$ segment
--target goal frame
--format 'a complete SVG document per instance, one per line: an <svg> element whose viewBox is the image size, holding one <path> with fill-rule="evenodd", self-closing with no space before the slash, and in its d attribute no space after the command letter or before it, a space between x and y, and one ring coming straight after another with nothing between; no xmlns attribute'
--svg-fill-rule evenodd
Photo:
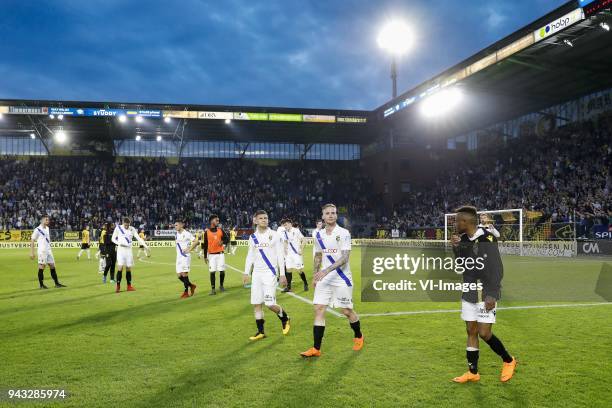
<svg viewBox="0 0 612 408"><path fill-rule="evenodd" d="M484 214L498 214L508 212L519 212L519 239L520 253L522 256L523 232L523 208L520 209L513 209L491 210L477 211L477 215ZM457 213L444 213L444 241L448 242L449 239L448 234L448 220L449 216L456 216Z"/></svg>

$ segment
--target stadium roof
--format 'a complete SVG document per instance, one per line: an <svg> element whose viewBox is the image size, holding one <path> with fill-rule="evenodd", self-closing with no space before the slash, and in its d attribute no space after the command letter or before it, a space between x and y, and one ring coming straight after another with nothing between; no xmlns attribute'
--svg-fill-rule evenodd
<svg viewBox="0 0 612 408"><path fill-rule="evenodd" d="M611 0L581 0L585 9L578 8L578 0L573 0L373 111L231 106L123 103L111 102L0 100L0 113L6 113L0 124L0 136L26 134L34 131L44 138L61 127L73 136L96 140L127 139L140 135L144 138L158 135L186 140L222 140L308 143L349 143L368 144L376 139L387 125L401 129L401 135L453 136L529 113L597 91L612 87L612 33L601 28L602 22L612 25ZM457 112L434 122L425 120L419 113L419 101L444 87L460 86L468 97ZM50 118L51 113L64 115L64 121ZM120 122L116 117L127 116L126 122ZM134 118L138 116L142 118L138 123Z"/></svg>
<svg viewBox="0 0 612 408"><path fill-rule="evenodd" d="M32 132L35 128L45 135L60 127L74 136L84 136L94 139L122 139L133 138L138 134L143 137L160 135L164 137L183 137L187 140L217 140L317 143L354 143L365 144L371 141L367 129L372 111L259 107L202 105L150 104L107 102L11 100L0 100L0 109L4 109L4 119L0 124L0 135L10 135ZM138 115L143 119L138 123L133 119ZM121 115L126 117L125 123L118 120ZM63 121L57 120L58 114L63 114ZM56 116L53 120L49 114Z"/></svg>
<svg viewBox="0 0 612 408"><path fill-rule="evenodd" d="M435 126L444 135L459 134L528 113L537 112L544 108L612 87L612 33L602 28L601 23L612 25L611 1L607 0L592 2L591 7L607 3L607 7L590 16L586 6L586 16L578 6L578 0L569 2L521 29L380 107L376 111L375 117L402 128L407 134L424 130L432 131L432 125L419 115L418 100L430 92L455 83L465 94L472 97L461 110L461 114L444 121L444 126ZM560 31L555 31L558 24L562 25Z"/></svg>

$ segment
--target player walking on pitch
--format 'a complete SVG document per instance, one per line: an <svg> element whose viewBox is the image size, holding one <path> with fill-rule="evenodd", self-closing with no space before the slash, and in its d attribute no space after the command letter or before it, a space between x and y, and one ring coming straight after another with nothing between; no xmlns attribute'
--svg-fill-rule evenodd
<svg viewBox="0 0 612 408"><path fill-rule="evenodd" d="M313 329L314 345L300 355L304 357L317 357L321 355L320 349L325 329L325 314L327 306L341 308L342 314L346 316L354 333L353 350L358 351L362 349L364 344L364 337L361 331L359 317L353 309L352 297L353 289L353 283L349 260L351 248L351 237L349 231L337 225L337 210L335 204L325 204L322 209L322 217L326 227L316 232L314 243L315 247L314 272L313 280L315 287L313 303L315 311L315 317ZM319 270L322 265L323 269Z"/></svg>
<svg viewBox="0 0 612 408"><path fill-rule="evenodd" d="M196 289L196 285L190 282L188 274L189 274L191 261L191 251L198 246L199 242L190 232L184 229L184 220L178 220L175 224L176 234L175 240L176 244L176 273L178 274L178 278L184 285L184 291L180 298L186 298L194 295Z"/></svg>
<svg viewBox="0 0 612 408"><path fill-rule="evenodd" d="M503 359L503 365L500 380L506 382L512 378L517 363L516 359L509 354L502 343L492 332L492 326L496 320L496 302L500 297L503 272L503 266L497 243L496 237L486 229L478 227L476 207L464 206L457 210L456 221L456 229L459 234L451 237L454 252L456 257L476 259L480 258L485 267L480 270L476 268L467 270L462 274L464 283L477 283L478 279L482 284L482 294L483 302L478 302L478 292L474 290L462 293L462 305L461 318L466 322L467 336L466 356L468 363L468 371L462 375L453 379L456 383L476 382L480 380L480 375L478 371L479 347L479 336Z"/></svg>
<svg viewBox="0 0 612 408"><path fill-rule="evenodd" d="M40 225L33 231L31 238L31 247L30 258L34 260L34 251L35 241L37 244L38 266L38 277L40 289L48 289L48 287L44 285L44 270L47 264L50 269L50 273L56 288L66 287L59 282L56 270L54 258L51 247L51 241L49 228L50 220L48 216L42 216Z"/></svg>
<svg viewBox="0 0 612 408"><path fill-rule="evenodd" d="M256 228L254 232L249 238L248 249L243 278L243 283L247 285L252 269L251 302L253 306L257 328L257 333L249 338L252 342L265 338L264 323L264 313L261 305L264 304L279 317L282 325L282 331L285 336L290 332L290 320L284 309L276 301L277 277L280 273L280 282L282 286L287 284L284 269L284 249L279 234L268 227L268 214L262 210L255 212Z"/></svg>
<svg viewBox="0 0 612 408"><path fill-rule="evenodd" d="M128 217L124 217L122 225L117 225L112 236L112 241L117 247L117 262L118 270L116 274L116 292L119 293L123 270L125 266L126 271L127 291L135 291L135 288L131 285L132 279L132 268L134 264L134 261L132 249L132 243L135 238L138 241L140 245L144 246L147 257L150 256L149 248L145 241L140 238L136 229L130 225L131 221Z"/></svg>
<svg viewBox="0 0 612 408"><path fill-rule="evenodd" d="M304 241L304 237L299 228L293 226L292 221L286 218L281 221L282 230L279 228L284 245L287 286L282 292L290 292L292 288L292 279L293 273L299 273L303 283L304 291L309 291L308 285L304 271L303 252L305 243Z"/></svg>

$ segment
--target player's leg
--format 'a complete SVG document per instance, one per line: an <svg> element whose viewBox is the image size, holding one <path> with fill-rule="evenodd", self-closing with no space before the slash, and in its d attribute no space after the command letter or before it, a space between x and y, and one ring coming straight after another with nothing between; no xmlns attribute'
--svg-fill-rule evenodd
<svg viewBox="0 0 612 408"><path fill-rule="evenodd" d="M135 291L135 289L132 285L132 266L126 266L126 277L127 287L127 291Z"/></svg>
<svg viewBox="0 0 612 408"><path fill-rule="evenodd" d="M252 276L251 289L251 303L254 309L254 315L257 328L256 334L248 338L250 339L248 340L255 341L265 338L264 322L264 315L262 305L264 302L264 291L263 282L260 276L254 273Z"/></svg>
<svg viewBox="0 0 612 408"><path fill-rule="evenodd" d="M492 332L492 327L493 323L484 323L478 322L478 336L483 339L497 355L499 355L503 361L503 365L500 379L502 382L506 382L512 378L517 363L515 358L510 355L501 341Z"/></svg>
<svg viewBox="0 0 612 408"><path fill-rule="evenodd" d="M361 331L360 321L358 315L353 309L352 296L353 289L352 286L337 286L333 287L332 286L333 294L332 298L334 306L340 307L342 314L348 319L350 326L354 333L353 344L353 350L358 351L362 349L364 344L364 337Z"/></svg>
<svg viewBox="0 0 612 408"><path fill-rule="evenodd" d="M477 318L478 314L478 304L473 303L462 300L462 307L461 318L465 321L467 337L466 352L466 357L468 365L468 371L459 377L455 377L452 381L459 383L475 382L480 380L480 376L478 372L479 349L478 328Z"/></svg>
<svg viewBox="0 0 612 408"><path fill-rule="evenodd" d="M81 248L78 253L76 258L78 259L76 260L79 260L81 256L84 251L84 247L82 245Z"/></svg>
<svg viewBox="0 0 612 408"><path fill-rule="evenodd" d="M222 253L218 255L218 257L217 264L219 273L219 277L220 289L221 292L225 292L224 284L225 276L225 258L223 253Z"/></svg>
<svg viewBox="0 0 612 408"><path fill-rule="evenodd" d="M216 295L216 276L215 274L217 270L217 255L215 254L209 254L208 257L209 273L211 289L209 295Z"/></svg>
<svg viewBox="0 0 612 408"><path fill-rule="evenodd" d="M305 273L304 272L303 265L302 263L302 267L298 269L299 274L301 279L303 283L303 287L304 291L308 291L309 290L308 281L307 281Z"/></svg>
<svg viewBox="0 0 612 408"><path fill-rule="evenodd" d="M290 330L290 319L285 310L281 306L277 304L276 299L276 290L277 286L276 281L274 284L270 284L264 285L264 303L270 310L276 314L281 322L282 327L282 331L284 335L288 334Z"/></svg>
<svg viewBox="0 0 612 408"><path fill-rule="evenodd" d="M313 346L304 352L299 354L303 357L317 357L321 355L320 351L325 329L325 314L327 306L331 303L333 291L330 285L319 282L315 287L313 302L314 308L313 340Z"/></svg>
<svg viewBox="0 0 612 408"><path fill-rule="evenodd" d="M42 261L39 256L38 267L38 271L37 275L40 289L48 289L48 288L44 283L44 270L46 266L44 262L45 261L41 262Z"/></svg>
<svg viewBox="0 0 612 408"><path fill-rule="evenodd" d="M91 260L91 250L89 244L86 249L87 259L90 260Z"/></svg>
<svg viewBox="0 0 612 408"><path fill-rule="evenodd" d="M185 298L189 297L189 286L190 286L187 274L177 271L177 276L179 280L183 283L184 289L183 294L182 292L181 298Z"/></svg>
<svg viewBox="0 0 612 408"><path fill-rule="evenodd" d="M123 275L123 270L124 266L122 260L120 256L118 256L118 262L116 276L116 292L120 292L120 287Z"/></svg>
<svg viewBox="0 0 612 408"><path fill-rule="evenodd" d="M49 251L46 256L46 261L45 263L49 265L50 271L51 276L55 284L56 289L57 288L61 288L66 286L62 284L59 281L56 269L53 253Z"/></svg>
<svg viewBox="0 0 612 408"><path fill-rule="evenodd" d="M290 264L288 267L287 262L289 262L289 259L286 259L285 270L285 274L287 282L286 286L281 292L285 293L290 292L291 292L292 284L292 278L294 269L293 269Z"/></svg>

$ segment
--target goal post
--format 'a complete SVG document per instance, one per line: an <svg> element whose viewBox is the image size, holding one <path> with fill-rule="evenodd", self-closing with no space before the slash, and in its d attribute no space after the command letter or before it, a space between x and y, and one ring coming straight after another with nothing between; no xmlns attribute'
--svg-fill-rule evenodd
<svg viewBox="0 0 612 408"><path fill-rule="evenodd" d="M481 223L480 219L483 214L486 214L489 221L500 233L499 241L514 241L519 243L519 254L522 255L523 242L524 236L524 226L525 222L523 209L503 209L501 210L495 210L477 211L479 218L479 223ZM455 229L455 221L456 213L446 213L444 216L444 241L448 242Z"/></svg>

